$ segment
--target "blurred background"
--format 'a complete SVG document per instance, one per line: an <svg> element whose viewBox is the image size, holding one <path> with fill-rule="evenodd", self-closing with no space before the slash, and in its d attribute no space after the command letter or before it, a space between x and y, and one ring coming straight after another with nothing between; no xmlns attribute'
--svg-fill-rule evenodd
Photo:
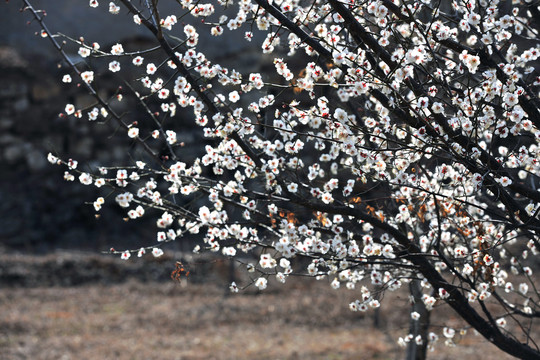
<svg viewBox="0 0 540 360"><path fill-rule="evenodd" d="M90 129L87 122L58 117L67 102L80 103L85 101L85 95L76 89L61 82L62 75L71 71L65 69L59 55L48 40L37 35L40 27L31 17L29 12L21 12L22 1L11 1L3 5L0 14L0 107L0 241L5 247L36 253L42 253L56 249L104 249L109 242L130 236L130 229L117 221L97 221L90 206L85 204L98 196L91 189L63 181L63 169L50 165L46 159L48 151L75 158L83 165L94 160L108 162L111 158L122 160L123 150L110 145L103 151L101 138L108 139L110 129ZM79 20L88 17L87 4L81 1L55 1L54 5L46 1L37 1L33 4L38 10L42 4L47 8L46 23L53 32L59 31L77 37L82 36L103 38L106 34L117 33L119 39L127 36L121 32L123 22L128 20L126 16L105 26L89 26L89 22Z"/></svg>
<svg viewBox="0 0 540 360"><path fill-rule="evenodd" d="M49 40L38 35L39 27L27 11L20 12L22 1L10 1L2 5L0 16L0 242L3 246L35 253L42 253L55 249L78 249L101 250L136 246L141 238L144 245L155 239L155 225L144 218L137 222L122 223L124 212L113 206L106 206L100 219L96 219L91 204L99 194L94 189L63 181L64 169L47 163L46 157L49 152L60 155L63 159L73 158L79 161L80 170L94 165L132 164L129 141L123 136L115 137L116 127L112 124L91 125L87 120L58 117L68 102L79 108L91 103L92 99L74 84L61 83L63 74L71 73ZM46 8L45 22L52 33L60 32L78 40L82 35L87 43L98 42L104 50L117 43L121 42L126 50L156 46L143 27L133 24L132 16L124 11L114 17L107 14L108 4L102 3L98 9L89 9L87 1L56 0L52 3L47 1L33 1L34 8ZM257 70L259 62L250 43L229 37L214 38L204 31L200 39L209 58L245 71ZM186 131L181 134L188 153L200 144L199 133ZM163 2L162 11L167 14L177 13L178 5L173 2ZM78 62L77 47L69 44L64 47L73 61ZM104 84L100 90L114 92Z"/></svg>

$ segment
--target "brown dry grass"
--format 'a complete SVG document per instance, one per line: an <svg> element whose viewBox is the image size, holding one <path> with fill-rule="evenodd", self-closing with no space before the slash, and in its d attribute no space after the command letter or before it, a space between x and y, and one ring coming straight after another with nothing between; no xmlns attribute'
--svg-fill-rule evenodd
<svg viewBox="0 0 540 360"><path fill-rule="evenodd" d="M351 313L347 304L354 299L355 293L347 290L333 291L327 283L294 278L282 286L276 285L261 293L252 291L231 295L225 290L225 281L197 284L185 281L181 284L170 282L161 283L133 280L120 284L90 284L72 287L37 287L29 288L5 287L0 290L0 359L12 359L398 359L403 358L403 350L397 347L396 338L406 334L408 313L405 297L394 294L383 301L380 329L373 328L373 314ZM479 336L466 335L457 348L447 348L440 342L429 358L436 359L511 359ZM442 324L453 320L449 317L437 321Z"/></svg>

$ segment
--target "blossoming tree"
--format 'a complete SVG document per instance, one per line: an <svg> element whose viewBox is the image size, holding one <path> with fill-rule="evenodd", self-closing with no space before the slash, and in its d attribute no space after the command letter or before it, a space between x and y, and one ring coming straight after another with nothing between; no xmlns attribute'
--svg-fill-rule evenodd
<svg viewBox="0 0 540 360"><path fill-rule="evenodd" d="M50 31L41 12L24 0L25 7L70 67L62 81L79 83L96 101L86 109L67 104L62 116L77 117L81 121L112 122L145 153L129 164L106 164L91 171L80 170L75 160L63 160L64 154L48 154L51 163L66 166L65 179L109 190L106 198L98 197L93 204L97 212L109 202L126 210L126 220L155 215L157 239L148 239L148 248L110 250L124 259L149 252L159 257L162 244L196 232L205 241L194 250L219 252L232 258L248 252L258 257L255 265L250 265L251 283L230 285L233 291L252 284L263 291L269 281L285 282L293 273L328 279L332 287L354 288L357 299L350 304L351 311L363 311L380 306L375 294L408 285L417 310L410 315L416 322L429 317L432 307L447 304L472 328L505 352L524 359L540 358L540 348L533 338L540 314L540 296L537 277L540 230L540 107L538 71L540 16L537 1L461 0L327 0L227 0L205 1L178 0L176 13L161 13L158 0L141 1L119 0L104 4L90 0L88 13L108 6L109 17L129 15L154 38L153 46L128 52L118 39L109 44L92 43L92 39L76 39ZM242 68L228 68L207 57L198 36L205 32L217 37L235 36L259 49L262 59L270 59L273 66L262 73L244 73ZM450 344L456 330L446 327L442 333L429 332L425 326L399 341L425 347L434 343L440 334ZM206 143L191 149L182 146L183 132L197 127ZM131 98L139 115L116 112L114 104ZM100 76L116 82L118 89L111 97L100 92ZM83 61L75 65L64 49L74 45ZM308 259L308 266L296 266L295 257ZM121 76L126 69L137 76L126 78Z"/></svg>

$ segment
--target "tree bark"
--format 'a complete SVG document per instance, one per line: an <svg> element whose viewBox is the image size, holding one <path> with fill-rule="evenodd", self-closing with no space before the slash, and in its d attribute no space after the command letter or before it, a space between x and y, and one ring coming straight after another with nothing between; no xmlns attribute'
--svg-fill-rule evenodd
<svg viewBox="0 0 540 360"><path fill-rule="evenodd" d="M422 299L421 280L412 280L409 285L411 297L411 314L415 312L421 315L418 320L410 319L410 328L409 332L413 337L408 344L406 359L409 360L425 360L427 357L428 333L430 322L430 314L425 305ZM422 340L422 344L417 344L416 340L417 336L420 336Z"/></svg>

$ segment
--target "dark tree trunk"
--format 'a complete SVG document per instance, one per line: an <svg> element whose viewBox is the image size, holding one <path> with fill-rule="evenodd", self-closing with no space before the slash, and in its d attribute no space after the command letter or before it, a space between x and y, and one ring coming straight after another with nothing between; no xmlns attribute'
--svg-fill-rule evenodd
<svg viewBox="0 0 540 360"><path fill-rule="evenodd" d="M420 318L418 320L410 319L410 328L409 333L413 335L413 337L409 343L407 349L407 353L406 360L425 360L427 351L428 339L428 331L430 323L430 314L425 305L422 299L421 283L420 280L413 280L409 285L412 300L411 313L415 312L419 314ZM422 344L417 344L416 339L419 335L422 340Z"/></svg>

